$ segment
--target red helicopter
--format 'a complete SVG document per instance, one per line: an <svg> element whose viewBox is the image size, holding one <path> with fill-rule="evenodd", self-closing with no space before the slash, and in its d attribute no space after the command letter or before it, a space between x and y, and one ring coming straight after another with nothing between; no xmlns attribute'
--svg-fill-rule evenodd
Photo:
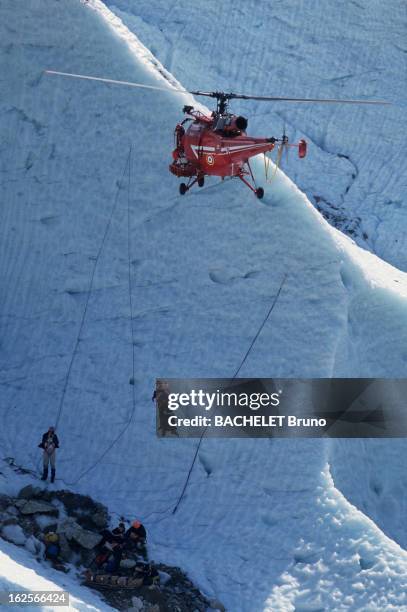
<svg viewBox="0 0 407 612"><path fill-rule="evenodd" d="M191 91L194 95L213 97L217 100L217 108L209 117L190 106L184 106L183 112L190 116L175 127L175 148L173 152L173 161L168 168L177 177L188 177L188 182L180 184L179 191L182 196L196 183L202 188L205 175L212 175L222 177L237 177L252 190L260 200L265 193L262 187L257 187L249 160L253 156L273 150L276 144L280 142L280 158L283 149L287 147L298 147L299 158L305 158L307 151L307 143L303 138L297 144L290 144L285 133L280 140L274 137L266 138L257 138L245 135L248 122L245 117L230 114L227 107L229 99L250 99L264 101L304 102L313 103L378 104L389 104L383 101L291 98L247 95L234 93ZM187 129L183 126L188 122L191 122Z"/></svg>
<svg viewBox="0 0 407 612"><path fill-rule="evenodd" d="M168 88L77 74L46 70L44 73L168 92L179 92L215 98L217 102L217 108L209 116L190 106L184 106L183 111L189 116L176 126L174 134L175 138L175 148L172 153L173 160L168 169L176 176L188 178L187 183L182 182L179 187L180 194L184 195L196 182L202 188L206 176L213 176L239 178L260 199L264 196L263 187L257 187L249 160L253 156L273 150L276 144L279 143L279 153L289 146L298 148L299 158L305 158L308 144L303 139L292 145L285 134L279 139L274 137L266 138L257 138L246 135L247 118L228 113L228 104L231 99L309 103L372 104L390 104L384 101L327 99L292 98L268 96L256 96L241 94L219 92L188 91L177 88Z"/></svg>
<svg viewBox="0 0 407 612"><path fill-rule="evenodd" d="M255 97L236 94L219 92L208 93L204 92L194 92L195 95L207 95L217 99L217 110L208 116L190 106L184 106L183 112L190 116L175 127L175 148L172 153L173 161L169 166L169 170L178 177L188 177L188 182L180 184L179 191L182 196L196 183L202 188L205 175L220 176L222 180L226 177L237 177L253 191L260 200L264 194L263 187L257 187L249 160L253 156L273 150L276 143L281 143L281 147L298 146L299 158L305 157L307 149L307 143L303 139L294 145L288 143L286 134L280 139L274 137L266 138L258 138L247 136L246 131L248 121L245 117L233 115L227 112L227 103L229 99L236 98L251 99ZM187 129L183 126L190 121Z"/></svg>

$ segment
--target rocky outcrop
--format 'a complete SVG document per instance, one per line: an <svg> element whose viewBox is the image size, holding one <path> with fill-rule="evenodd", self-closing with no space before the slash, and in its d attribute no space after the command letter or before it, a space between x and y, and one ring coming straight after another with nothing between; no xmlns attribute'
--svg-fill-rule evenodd
<svg viewBox="0 0 407 612"><path fill-rule="evenodd" d="M67 540L73 540L82 547L89 551L93 549L102 541L102 536L89 530L84 529L72 518L68 518L58 525L58 533L63 534Z"/></svg>
<svg viewBox="0 0 407 612"><path fill-rule="evenodd" d="M101 530L107 528L109 524L109 515L106 507L87 496L79 495L70 491L60 490L53 493L54 497L62 503L67 512L68 516L75 518L78 524L85 529L92 530Z"/></svg>
<svg viewBox="0 0 407 612"><path fill-rule="evenodd" d="M109 527L109 516L106 508L89 497L62 490L54 491L30 485L22 488L16 499L0 494L0 537L19 546L23 546L40 561L50 563L44 560L45 542L48 533L54 532L58 533L60 551L57 562L53 562L54 568L63 571L68 571L67 563L80 568L92 566L94 572L99 570L93 565L102 539L100 531ZM159 577L159 582L155 584L138 582L136 587L128 589L120 588L102 590L103 596L109 604L119 610L135 612L205 612L209 609L225 610L220 604L218 608L210 607L210 603L179 568L153 563L149 566ZM138 550L131 552L126 550L118 571L118 580L126 581L126 577L134 578L140 559Z"/></svg>
<svg viewBox="0 0 407 612"><path fill-rule="evenodd" d="M48 514L54 516L58 516L58 509L51 504L46 502L35 500L19 500L18 505L19 510L23 515L38 514Z"/></svg>
<svg viewBox="0 0 407 612"><path fill-rule="evenodd" d="M59 533L60 556L60 559L64 562L68 563L72 561L73 557L73 552L70 546L66 537L64 533Z"/></svg>
<svg viewBox="0 0 407 612"><path fill-rule="evenodd" d="M1 529L1 536L6 540L20 546L24 546L26 542L27 538L22 528L17 524L8 524Z"/></svg>
<svg viewBox="0 0 407 612"><path fill-rule="evenodd" d="M43 491L40 487L35 487L31 485L28 485L20 490L18 497L20 499L32 499L37 497L41 498Z"/></svg>
<svg viewBox="0 0 407 612"><path fill-rule="evenodd" d="M223 604L216 599L213 599L209 601L210 609L214 611L225 612L226 612L226 609Z"/></svg>

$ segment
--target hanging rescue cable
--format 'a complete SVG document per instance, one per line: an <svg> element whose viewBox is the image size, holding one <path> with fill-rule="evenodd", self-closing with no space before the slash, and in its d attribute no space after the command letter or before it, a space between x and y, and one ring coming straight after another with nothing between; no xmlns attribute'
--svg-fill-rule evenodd
<svg viewBox="0 0 407 612"><path fill-rule="evenodd" d="M86 300L77 336L66 374L63 388L59 404L55 423L55 427L58 427L64 406L65 399L73 364L74 363L80 341L87 313L87 311L93 287L95 274L98 264L112 221L114 213L117 207L118 197L120 190L120 183L116 193L115 199L105 229L98 251L94 260L94 264L92 269L91 276L87 292ZM130 160L131 146L124 167L121 183L124 180L125 174Z"/></svg>
<svg viewBox="0 0 407 612"><path fill-rule="evenodd" d="M132 355L132 373L131 384L132 388L131 393L131 410L127 421L122 429L118 434L108 445L94 462L83 472L82 472L74 482L64 482L70 486L75 485L86 475L95 468L110 451L112 448L125 433L132 422L134 417L136 404L134 380L135 370L135 353L134 330L133 319L134 319L132 295L131 263L132 259L131 252L131 238L130 223L131 219L130 206L131 174L131 161L132 145L130 145L129 151L125 165L122 181L123 183L128 168L127 195L127 234L128 268L128 283L129 307ZM115 201L117 205L118 196Z"/></svg>
<svg viewBox="0 0 407 612"><path fill-rule="evenodd" d="M269 178L269 174L270 160L265 153L264 155L265 177L266 182L270 184L274 178L280 166L284 151L288 152L289 148L288 138L285 132L285 127L284 125L283 135L280 143L278 147L276 161L274 169L270 179ZM306 145L305 141L300 141L300 143L305 143L305 147ZM301 156L304 157L305 153ZM300 155L300 148L299 153Z"/></svg>
<svg viewBox="0 0 407 612"><path fill-rule="evenodd" d="M264 153L264 157L265 177L266 183L270 184L273 180L280 166L281 161L283 152L283 145L281 144L278 148L276 160L273 171L270 178L269 177L269 170L271 161L269 157L265 154Z"/></svg>
<svg viewBox="0 0 407 612"><path fill-rule="evenodd" d="M287 277L285 273L280 285L277 293L265 317L257 331L239 366L231 379L231 381L235 380L240 372L257 339L259 336L269 318L278 300ZM175 506L172 511L172 514L175 514L183 498L187 488L202 442L208 428L206 427L201 435L196 448L183 488Z"/></svg>

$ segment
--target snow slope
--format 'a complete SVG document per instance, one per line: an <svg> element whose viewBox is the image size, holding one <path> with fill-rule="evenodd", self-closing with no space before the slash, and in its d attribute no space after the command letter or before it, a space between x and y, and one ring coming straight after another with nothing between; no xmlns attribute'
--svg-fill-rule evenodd
<svg viewBox="0 0 407 612"><path fill-rule="evenodd" d="M54 591L65 590L69 592L70 596L69 606L64 607L63 609L82 611L107 611L113 609L108 606L94 593L83 587L78 586L78 582L75 578L68 576L61 577L60 573L50 568L45 569L43 565L33 560L30 554L3 540L0 543L0 592L27 591ZM40 609L47 610L56 610L54 606L36 606L24 605L25 610L36 612ZM16 604L2 607L2 609L15 610Z"/></svg>
<svg viewBox="0 0 407 612"><path fill-rule="evenodd" d="M357 242L403 270L407 269L406 214L406 159L404 147L407 132L405 90L407 69L406 48L406 8L404 0L362 0L346 2L331 0L315 0L311 2L248 0L244 2L207 0L204 5L186 0L169 3L164 0L107 0L107 4L174 75L189 89L218 90L298 97L368 98L390 100L393 107L363 107L275 104L236 101L232 106L238 113L249 117L249 127L252 134L280 136L285 122L290 138L306 137L311 142L306 163L299 164L294 155L284 166L295 182L334 225L355 238Z"/></svg>
<svg viewBox="0 0 407 612"><path fill-rule="evenodd" d="M58 462L58 483L93 495L118 514L141 516L149 531L149 546L154 558L183 566L208 594L220 598L230 611L285 610L400 610L405 604L407 555L398 545L407 542L400 498L405 496L406 441L338 441L333 444L322 440L205 440L185 498L175 516L171 514L193 457L196 441L157 440L151 395L155 377L227 377L237 368L285 276L281 297L241 373L244 377L406 376L407 276L359 247L327 224L297 187L280 172L261 203L235 181L178 196L176 180L166 170L172 143L172 130L188 97L171 93L160 95L41 75L44 67L160 85L174 81L129 31L97 0L88 3L35 0L17 6L9 0L0 4L1 88L6 94L0 103L1 238L0 243L1 311L1 456L14 456L18 464L37 469L39 435L57 419L61 445ZM371 486L363 470L379 454L385 467ZM355 454L345 475L339 463L350 450ZM391 520L377 508L388 500L395 515ZM128 234L130 238L132 309L129 302ZM367 499L374 485L385 492L379 501ZM131 174L123 173L131 144ZM74 350L75 354L65 395L63 391ZM260 180L263 162L259 159L255 167ZM347 500L335 487L331 476L346 493Z"/></svg>

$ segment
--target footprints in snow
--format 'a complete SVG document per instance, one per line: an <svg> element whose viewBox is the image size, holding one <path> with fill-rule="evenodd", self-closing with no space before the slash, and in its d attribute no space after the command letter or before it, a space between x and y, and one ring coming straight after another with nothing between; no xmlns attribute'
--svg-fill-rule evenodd
<svg viewBox="0 0 407 612"><path fill-rule="evenodd" d="M261 272L255 270L244 273L234 273L225 269L214 269L209 271L209 276L211 280L215 283L225 285L230 285L239 280L244 279L256 278Z"/></svg>
<svg viewBox="0 0 407 612"><path fill-rule="evenodd" d="M201 452L198 456L199 460L200 463L205 472L208 477L210 476L213 470L213 467L211 462L209 456L204 453Z"/></svg>
<svg viewBox="0 0 407 612"><path fill-rule="evenodd" d="M39 220L40 223L46 226L53 226L58 224L59 222L59 216L55 215L50 215L42 217Z"/></svg>
<svg viewBox="0 0 407 612"><path fill-rule="evenodd" d="M376 563L375 560L371 559L368 559L360 557L359 560L359 564L361 568L361 570L368 570L372 568L375 564Z"/></svg>
<svg viewBox="0 0 407 612"><path fill-rule="evenodd" d="M380 482L372 481L370 483L370 487L377 497L380 497L382 493L383 489L383 487L381 483Z"/></svg>
<svg viewBox="0 0 407 612"><path fill-rule="evenodd" d="M343 264L342 264L339 271L342 283L345 289L348 290L352 289L353 283L353 279L350 270Z"/></svg>
<svg viewBox="0 0 407 612"><path fill-rule="evenodd" d="M294 555L294 560L295 564L316 564L321 558L321 551L309 551L302 553L298 553Z"/></svg>

